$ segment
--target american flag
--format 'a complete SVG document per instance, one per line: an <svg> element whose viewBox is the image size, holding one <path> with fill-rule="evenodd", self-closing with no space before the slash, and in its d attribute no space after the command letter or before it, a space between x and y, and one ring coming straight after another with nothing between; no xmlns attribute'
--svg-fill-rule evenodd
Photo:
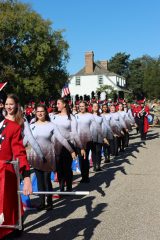
<svg viewBox="0 0 160 240"><path fill-rule="evenodd" d="M0 86L0 91L4 88L7 83L7 82L2 83L1 81Z"/></svg>
<svg viewBox="0 0 160 240"><path fill-rule="evenodd" d="M71 93L70 92L68 84L66 83L62 89L62 97L67 96Z"/></svg>

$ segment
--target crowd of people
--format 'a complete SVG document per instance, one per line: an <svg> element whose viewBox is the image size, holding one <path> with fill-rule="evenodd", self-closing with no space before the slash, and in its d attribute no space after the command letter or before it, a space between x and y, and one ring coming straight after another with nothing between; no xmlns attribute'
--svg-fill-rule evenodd
<svg viewBox="0 0 160 240"><path fill-rule="evenodd" d="M129 144L129 134L134 126L140 133L141 140L145 142L147 132L149 127L148 120L149 109L143 100L135 104L130 104L123 100L115 103L111 101L98 101L95 99L89 102L82 100L77 102L73 105L67 98L60 98L55 101L50 102L47 107L43 101L36 105L33 101L23 108L21 107L17 95L9 94L5 102L0 100L0 178L2 182L0 185L0 225L15 225L18 219L17 202L17 190L16 177L13 166L8 163L14 159L19 159L20 167L20 173L24 180L23 194L28 195L32 193L32 187L30 177L30 167L33 168L37 178L38 191L52 191L53 186L51 180L51 175L52 171L57 173L60 191L64 191L71 192L73 179L72 165L72 161L78 157L80 166L81 174L80 184L88 184L90 180L89 172L90 166L89 154L92 153L93 171L102 171L101 165L102 153L103 148L105 163L111 162L111 156L117 156L120 152L124 152ZM37 210L52 210L52 195L40 195ZM0 228L0 239L11 233L14 229L6 228Z"/></svg>

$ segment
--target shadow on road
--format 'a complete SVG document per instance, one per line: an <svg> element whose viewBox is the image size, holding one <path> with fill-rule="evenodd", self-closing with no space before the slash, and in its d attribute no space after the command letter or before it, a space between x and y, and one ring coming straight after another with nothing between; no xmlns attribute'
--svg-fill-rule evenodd
<svg viewBox="0 0 160 240"><path fill-rule="evenodd" d="M70 197L60 198L62 199L54 201L54 208L52 211L46 212L40 216L29 222L25 224L25 232L22 239L32 239L36 240L43 239L49 240L60 239L69 240L74 239L78 236L82 236L83 239L91 239L93 234L94 230L100 222L100 221L96 219L103 211L106 211L107 203L100 203L93 207L93 201L96 197L90 196L88 197L78 197L74 198ZM49 226L49 232L50 233L46 234L31 233L29 232L45 226L47 224L54 226L52 227ZM75 218L74 215L79 208L87 214L82 218ZM54 221L59 219L64 219L63 223L56 225L55 226ZM64 220L70 215L70 219Z"/></svg>
<svg viewBox="0 0 160 240"><path fill-rule="evenodd" d="M59 199L54 200L53 205L53 211L44 212L40 215L33 211L32 212L28 211L25 215L26 217L31 214L35 214L35 218L29 222L26 222L24 226L25 227L25 231L21 239L24 240L32 239L37 240L43 239L48 240L60 239L67 240L71 240L79 237L87 240L92 239L94 231L101 221L96 218L103 212L105 211L108 205L106 202L106 198L103 198L107 193L106 189L111 185L111 183L115 178L117 172L121 172L126 176L125 165L128 164L133 165L134 161L130 162L129 157L131 157L137 161L138 159L135 155L135 153L139 153L139 148L146 148L145 144L139 140L130 144L128 148L126 148L125 152L120 154L116 157L108 164L102 164L103 168L103 171L91 175L89 184L79 184L73 187L75 191L90 191L92 195L85 197L80 196L78 197L68 197L66 196ZM159 137L158 133L154 133L150 132L147 137L147 140L151 140ZM97 198L94 195L94 191L98 191L100 198L100 202L96 204L92 202ZM43 234L38 232L42 228L48 228L48 233ZM75 211L80 211L86 215L82 218L76 216L79 214ZM131 139L135 138L135 134L131 134ZM75 179L77 182L78 175L76 175ZM92 168L91 171L92 174Z"/></svg>

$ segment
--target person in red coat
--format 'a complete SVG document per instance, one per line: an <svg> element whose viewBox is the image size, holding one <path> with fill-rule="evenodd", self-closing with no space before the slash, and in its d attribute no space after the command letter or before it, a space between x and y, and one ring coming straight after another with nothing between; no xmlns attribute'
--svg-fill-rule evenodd
<svg viewBox="0 0 160 240"><path fill-rule="evenodd" d="M137 102L135 102L132 106L131 104L131 109L133 114L134 120L135 118L135 123L137 134L139 133L139 117L138 116L139 106Z"/></svg>
<svg viewBox="0 0 160 240"><path fill-rule="evenodd" d="M137 106L137 117L139 118L138 125L141 137L141 140L145 141L146 139L146 135L148 131L149 127L148 119L149 109L149 108L146 104L145 106L145 102L142 101L139 104L138 108Z"/></svg>
<svg viewBox="0 0 160 240"><path fill-rule="evenodd" d="M29 123L34 116L34 108L31 106L34 106L33 103L29 103L25 110L25 114L28 121Z"/></svg>
<svg viewBox="0 0 160 240"><path fill-rule="evenodd" d="M14 95L8 95L5 105L5 109L7 113L6 117L0 124L0 184L0 226L1 224L0 233L0 240L4 237L14 231L14 229L6 228L1 227L4 225L16 225L18 218L18 211L17 188L17 180L13 165L6 162L12 161L14 159L18 159L19 161L20 172L24 179L24 184L23 193L28 196L32 191L30 176L30 168L27 160L26 153L25 149L23 145L21 132L22 132L21 124L23 123L23 119L20 111L20 107L18 104L18 98ZM23 210L21 206L22 213L23 215Z"/></svg>

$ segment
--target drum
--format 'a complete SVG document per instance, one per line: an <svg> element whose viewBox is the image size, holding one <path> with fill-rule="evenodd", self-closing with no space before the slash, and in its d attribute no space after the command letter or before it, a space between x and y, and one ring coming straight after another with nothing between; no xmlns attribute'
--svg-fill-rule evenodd
<svg viewBox="0 0 160 240"><path fill-rule="evenodd" d="M153 123L153 116L149 114L148 117L148 123L151 124Z"/></svg>

